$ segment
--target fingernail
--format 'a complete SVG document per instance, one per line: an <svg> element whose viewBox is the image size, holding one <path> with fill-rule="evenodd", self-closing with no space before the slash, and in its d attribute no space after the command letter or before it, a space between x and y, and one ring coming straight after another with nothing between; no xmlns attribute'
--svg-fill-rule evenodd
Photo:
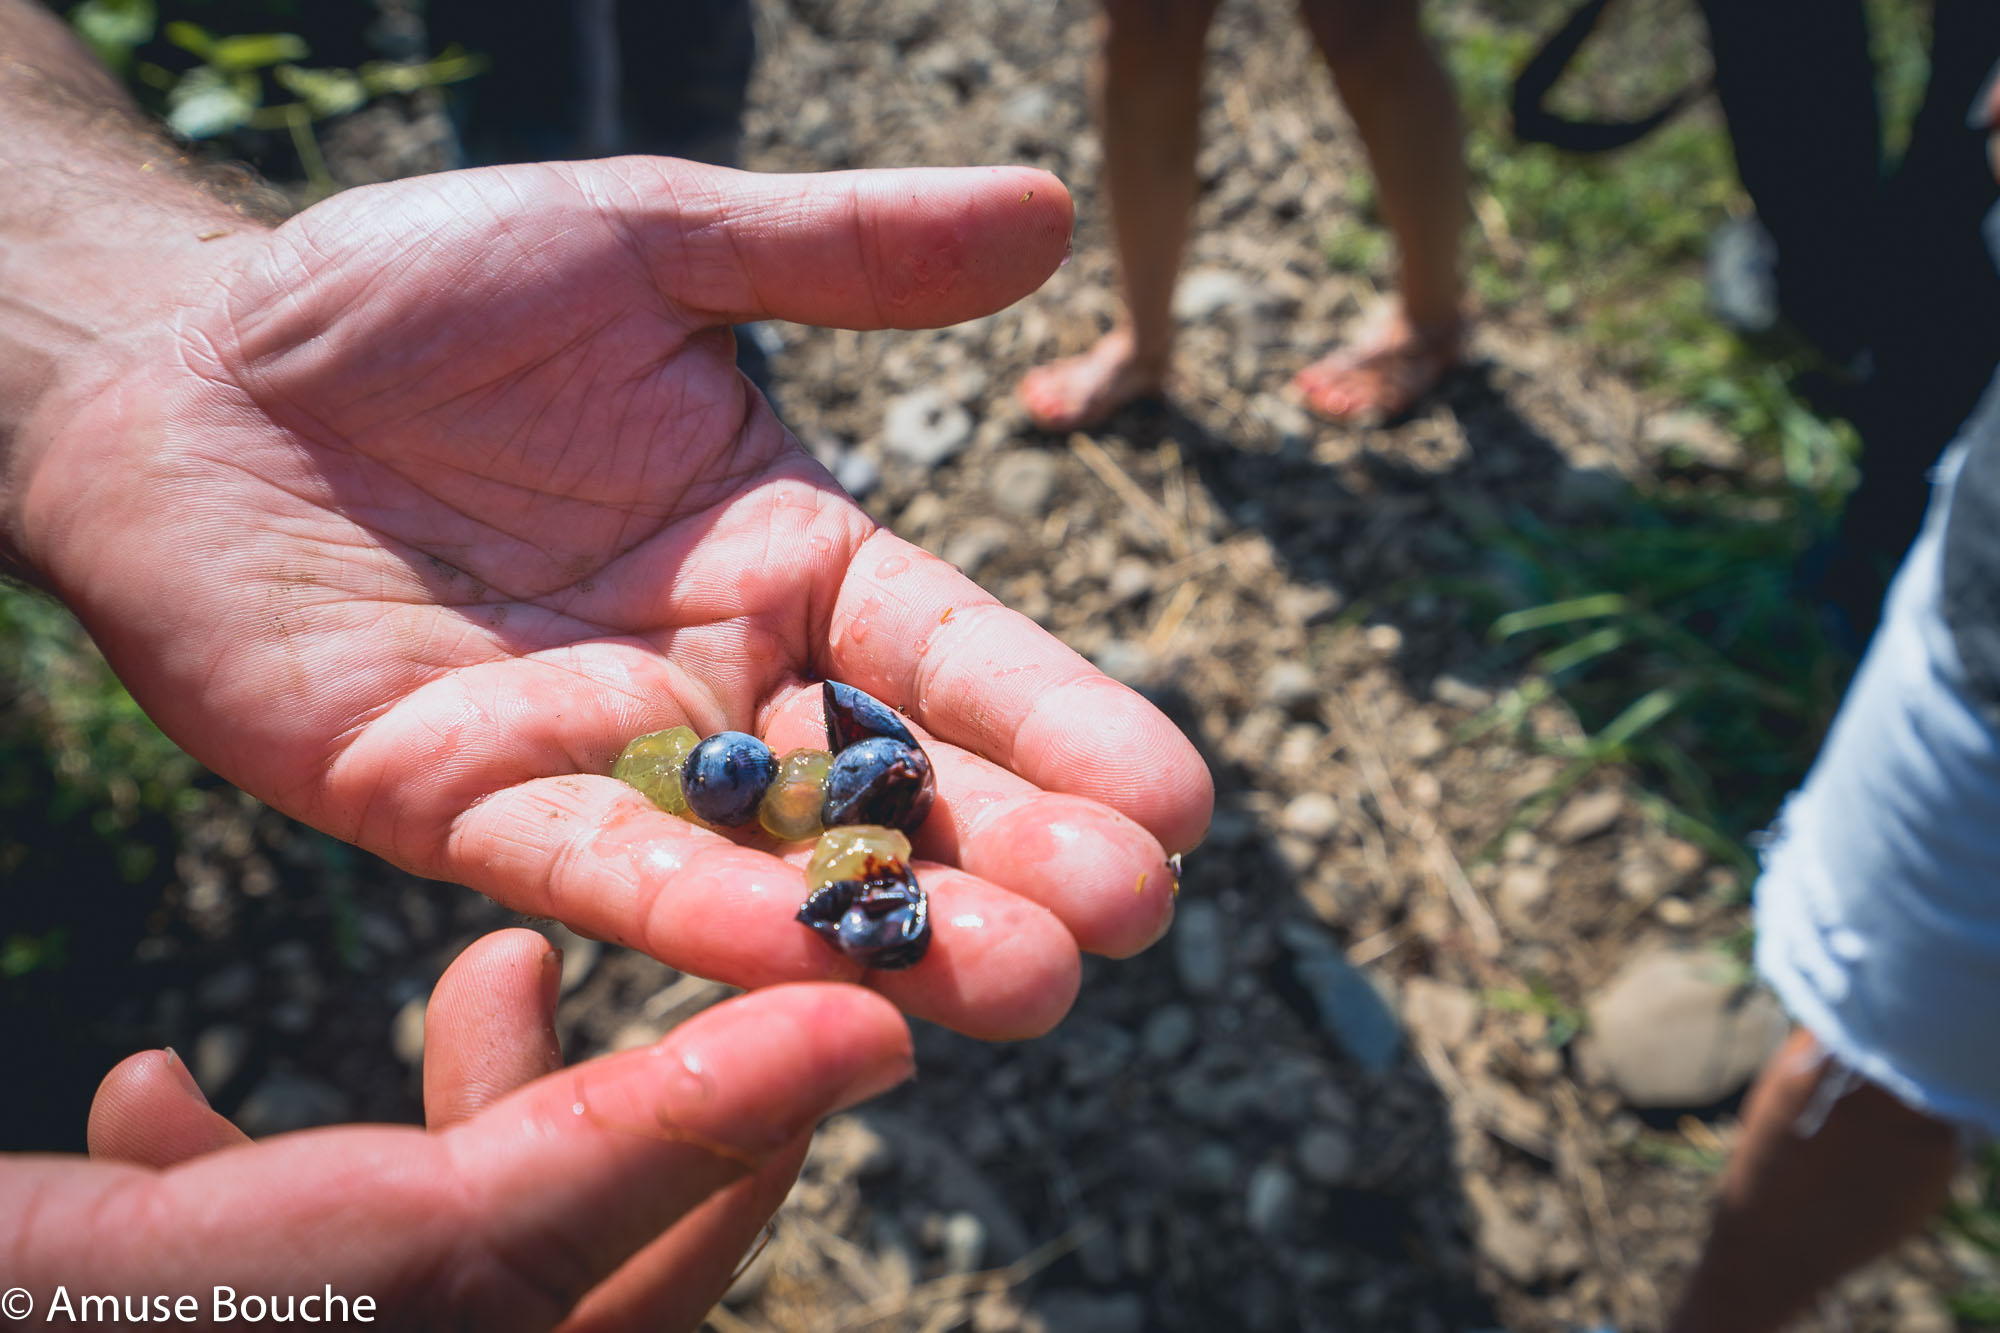
<svg viewBox="0 0 2000 1333"><path fill-rule="evenodd" d="M207 1098L184 1061L178 1055L174 1048L168 1046L163 1048L167 1066L169 1070L183 1089L203 1105L208 1105Z"/></svg>
<svg viewBox="0 0 2000 1333"><path fill-rule="evenodd" d="M560 994L563 966L563 952L560 947L552 947L543 956L541 962L541 988L544 1011L551 1013L556 1009Z"/></svg>

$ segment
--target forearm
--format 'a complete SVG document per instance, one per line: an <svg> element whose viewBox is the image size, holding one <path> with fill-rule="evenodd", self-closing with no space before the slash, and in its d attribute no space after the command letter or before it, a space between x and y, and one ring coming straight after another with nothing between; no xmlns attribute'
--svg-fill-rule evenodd
<svg viewBox="0 0 2000 1333"><path fill-rule="evenodd" d="M36 422L67 394L88 393L91 377L110 368L104 347L168 314L179 296L224 262L233 237L262 230L264 212L235 201L153 127L68 27L34 0L0 0L0 211L0 568L33 579L32 561L24 558L19 527L20 494L46 432Z"/></svg>

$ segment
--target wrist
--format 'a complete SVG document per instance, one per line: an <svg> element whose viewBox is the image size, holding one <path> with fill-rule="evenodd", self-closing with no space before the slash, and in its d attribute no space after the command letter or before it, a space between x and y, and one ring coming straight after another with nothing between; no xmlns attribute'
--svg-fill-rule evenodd
<svg viewBox="0 0 2000 1333"><path fill-rule="evenodd" d="M0 1L0 123L0 177L9 183L0 200L0 570L42 585L52 581L38 560L25 497L49 456L71 432L66 424L115 382L148 332L172 323L175 310L195 300L267 228L270 216L266 203L241 188L233 199L145 121L58 22L36 7Z"/></svg>

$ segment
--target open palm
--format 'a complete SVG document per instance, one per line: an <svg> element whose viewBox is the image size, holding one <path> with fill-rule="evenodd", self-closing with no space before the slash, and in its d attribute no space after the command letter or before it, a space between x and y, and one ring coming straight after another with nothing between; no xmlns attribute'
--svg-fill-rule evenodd
<svg viewBox="0 0 2000 1333"><path fill-rule="evenodd" d="M854 976L854 968L790 920L803 893L797 864L663 815L604 773L630 736L673 724L755 731L779 749L818 742L817 678L843 678L903 708L932 739L941 797L917 844L937 937L923 966L870 978L907 1010L986 1036L1023 1035L1054 1023L1075 993L1078 949L1127 954L1155 939L1172 912L1166 855L1197 840L1209 814L1209 779L1192 749L1161 715L939 561L881 530L809 459L734 366L728 324L761 316L860 328L936 326L990 312L1034 288L1062 255L1071 222L1067 195L1050 176L1019 168L765 178L654 158L453 173L339 195L272 232L224 239L210 277L169 324L126 342L37 453L23 493L24 548L161 726L222 775L292 814L408 866L739 986Z"/></svg>

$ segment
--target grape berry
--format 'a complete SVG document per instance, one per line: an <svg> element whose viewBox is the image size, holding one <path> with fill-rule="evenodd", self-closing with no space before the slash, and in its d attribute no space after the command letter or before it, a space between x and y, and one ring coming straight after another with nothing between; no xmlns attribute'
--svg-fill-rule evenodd
<svg viewBox="0 0 2000 1333"><path fill-rule="evenodd" d="M701 740L685 725L639 737L628 745L613 767L613 775L637 788L664 811L722 828L756 824L784 842L819 837L806 875L810 894L795 918L864 967L888 970L911 967L925 955L930 939L928 900L908 865L911 849L907 835L922 825L935 799L935 785L928 757L897 713L851 685L823 683L828 750L797 749L778 760L761 740L742 732L723 732Z"/></svg>

